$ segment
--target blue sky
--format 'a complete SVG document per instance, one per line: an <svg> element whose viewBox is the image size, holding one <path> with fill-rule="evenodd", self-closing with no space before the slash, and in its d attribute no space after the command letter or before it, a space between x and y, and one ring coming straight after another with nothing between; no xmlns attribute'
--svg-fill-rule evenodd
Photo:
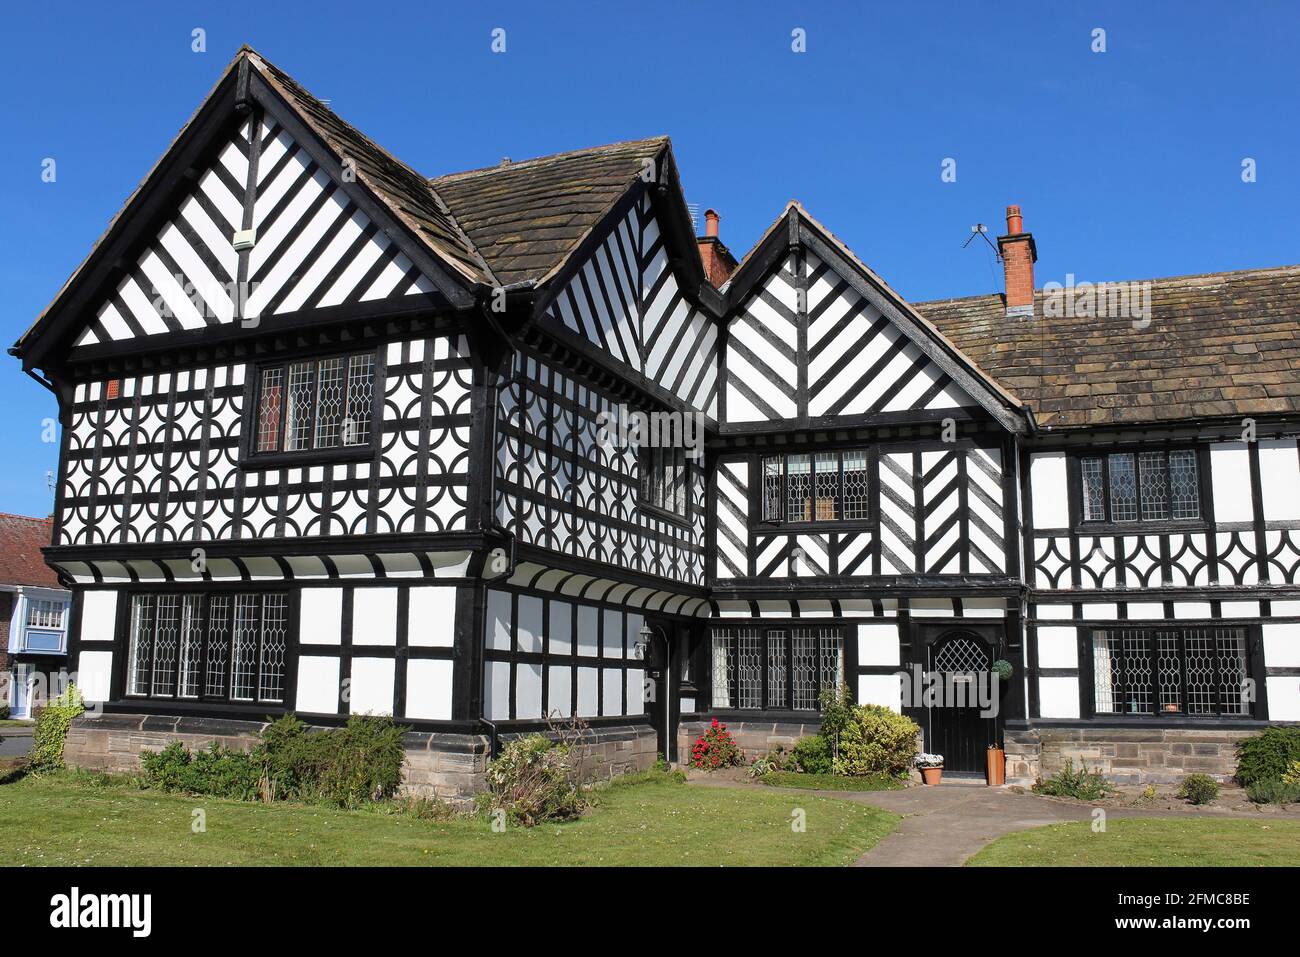
<svg viewBox="0 0 1300 957"><path fill-rule="evenodd" d="M0 241L1 335L10 345L49 301L217 78L241 42L249 42L391 152L429 175L652 134L670 133L689 201L721 210L721 238L742 256L790 198L797 198L903 295L913 300L998 291L1001 274L983 243L960 249L976 221L1001 231L1005 205L1019 202L1039 247L1038 282L1137 278L1295 263L1300 221L1300 127L1295 123L1300 5L1289 3L912 3L902 4L718 3L579 3L387 4L71 4L55 2L6 9L0 89L5 126L0 181L6 227ZM53 504L45 473L56 467L57 446L41 442L42 420L56 414L54 399L7 358L0 377L6 466L0 473L0 511L45 515ZM491 30L506 30L506 53L491 53ZM194 28L206 30L207 53L190 51ZM41 182L41 162L57 160L57 182ZM1242 183L1242 159L1257 163L1257 182ZM956 160L957 182L940 181L944 159ZM806 30L806 53L791 50L795 28ZM1105 30L1106 52L1092 52L1097 28Z"/></svg>

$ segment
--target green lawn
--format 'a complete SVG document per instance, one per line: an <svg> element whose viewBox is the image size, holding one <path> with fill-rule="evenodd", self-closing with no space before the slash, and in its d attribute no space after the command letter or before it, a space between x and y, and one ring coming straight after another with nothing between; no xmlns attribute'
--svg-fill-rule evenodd
<svg viewBox="0 0 1300 957"><path fill-rule="evenodd" d="M1094 833L1089 822L1072 822L1012 833L993 842L968 860L967 866L1300 866L1300 821L1209 818L1143 818L1108 821L1106 832Z"/></svg>
<svg viewBox="0 0 1300 957"><path fill-rule="evenodd" d="M661 776L647 781L602 789L598 806L576 822L493 833L485 819L459 818L448 821L422 821L409 816L292 805L266 805L73 783L67 780L27 778L0 788L0 865L772 865L846 865L896 827L897 815L845 801L751 790L693 787ZM191 833L192 814L197 807L206 811L206 833ZM796 834L790 825L795 808L805 811L806 831Z"/></svg>
<svg viewBox="0 0 1300 957"><path fill-rule="evenodd" d="M906 782L883 776L852 776L829 774L812 774L774 770L761 778L762 783L776 787L856 792L901 789Z"/></svg>

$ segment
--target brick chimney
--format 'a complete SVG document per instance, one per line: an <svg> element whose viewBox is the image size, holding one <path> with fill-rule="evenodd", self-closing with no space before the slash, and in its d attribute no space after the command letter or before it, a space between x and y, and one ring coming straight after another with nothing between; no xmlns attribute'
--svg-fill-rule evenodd
<svg viewBox="0 0 1300 957"><path fill-rule="evenodd" d="M1034 315L1034 264L1037 258L1036 246L1032 234L1024 231L1021 211L1019 205L1011 205L1006 208L1007 234L998 237L998 247L1004 264L1006 303L1006 316L1031 320Z"/></svg>
<svg viewBox="0 0 1300 957"><path fill-rule="evenodd" d="M725 284L738 263L718 237L719 215L714 209L707 209L704 214L706 223L705 235L696 238L706 277L713 286L720 287Z"/></svg>

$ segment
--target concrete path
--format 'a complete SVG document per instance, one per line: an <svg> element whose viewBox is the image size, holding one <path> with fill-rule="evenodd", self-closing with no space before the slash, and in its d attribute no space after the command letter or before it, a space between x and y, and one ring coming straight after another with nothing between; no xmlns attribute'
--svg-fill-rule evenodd
<svg viewBox="0 0 1300 957"><path fill-rule="evenodd" d="M1059 801L1001 788L989 788L981 781L946 780L938 787L915 786L895 791L848 792L816 790L788 789L793 794L809 794L867 804L904 816L898 827L860 858L854 866L882 867L899 866L959 866L991 841L1012 832L1069 821L1091 821L1093 806ZM1247 814L1226 810L1187 811L1105 806L1108 818L1118 819L1147 817L1236 816L1259 818L1259 813ZM733 780L693 778L692 785L710 787L769 788L765 785Z"/></svg>

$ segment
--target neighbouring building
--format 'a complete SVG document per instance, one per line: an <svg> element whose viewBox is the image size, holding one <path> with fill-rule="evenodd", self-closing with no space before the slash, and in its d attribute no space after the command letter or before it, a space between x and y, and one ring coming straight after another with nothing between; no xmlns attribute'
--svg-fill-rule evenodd
<svg viewBox="0 0 1300 957"><path fill-rule="evenodd" d="M952 774L981 770L987 745L1005 741L1013 779L1051 773L1069 757L1134 781L1231 771L1234 742L1274 721L1300 721L1300 266L1089 287L1035 287L1036 243L1013 206L1001 238L1006 294L909 304L797 203L791 203L739 264L720 240L715 212L697 239L667 138L649 138L428 179L381 149L259 55L245 47L50 306L11 351L58 396L64 436L50 562L73 586L70 651L79 682L104 713L74 726L69 757L103 767L130 766L144 744L248 739L266 718L289 710L323 726L357 713L386 713L409 725L410 786L452 796L474 790L492 742L555 715L587 718L604 766L621 769L684 755L710 716L725 716L751 753L814 730L820 690L835 684L914 716ZM998 661L1011 664L1012 679L989 687L997 707L973 705ZM934 684L971 693L961 708L923 693ZM643 424L681 423L679 440L656 443Z"/></svg>
<svg viewBox="0 0 1300 957"><path fill-rule="evenodd" d="M67 661L67 626L71 595L42 557L42 549L52 542L53 520L0 513L0 632L5 637L0 646L0 681L4 685L0 703L7 705L12 718L31 718L34 705L38 706L50 691L59 692Z"/></svg>

